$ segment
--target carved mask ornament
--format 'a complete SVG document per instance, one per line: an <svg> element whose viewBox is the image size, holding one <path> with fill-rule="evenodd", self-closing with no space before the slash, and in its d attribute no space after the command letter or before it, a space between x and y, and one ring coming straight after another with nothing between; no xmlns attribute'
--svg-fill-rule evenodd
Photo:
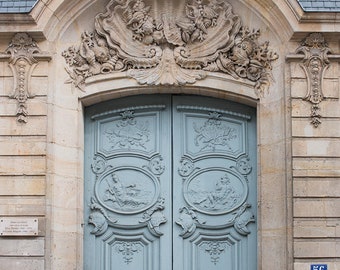
<svg viewBox="0 0 340 270"><path fill-rule="evenodd" d="M234 14L231 6L228 2L219 0L189 0L185 7L185 15L180 18L175 18L176 14L163 14L158 18L152 18L150 11L152 7L147 5L143 0L111 0L107 6L105 12L98 14L95 18L94 32L85 31L81 36L81 42L79 46L72 46L62 53L68 65L66 69L70 76L69 82L84 91L85 79L94 75L126 71L127 75L137 80L140 84L157 85L178 85L193 84L197 80L205 78L207 72L221 72L232 76L236 79L243 79L254 82L256 92L260 95L267 90L271 76L272 62L277 59L278 55L269 49L269 42L262 43L258 41L260 34L260 30L251 30L243 25L239 16Z"/></svg>

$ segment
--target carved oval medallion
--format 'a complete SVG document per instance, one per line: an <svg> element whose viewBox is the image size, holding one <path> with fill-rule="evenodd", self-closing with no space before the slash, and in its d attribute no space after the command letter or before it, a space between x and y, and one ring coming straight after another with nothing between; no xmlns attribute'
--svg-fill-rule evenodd
<svg viewBox="0 0 340 270"><path fill-rule="evenodd" d="M136 214L144 211L156 203L159 193L159 183L156 178L146 171L137 167L121 167L111 170L98 180L95 187L95 193L98 200L104 207L114 212L122 214Z"/></svg>
<svg viewBox="0 0 340 270"><path fill-rule="evenodd" d="M231 170L223 168L208 168L210 169L201 170L196 173L185 182L183 191L184 193L184 197L187 203L199 212L211 215L217 215L229 213L241 206L246 200L248 193L248 187L244 178L240 175Z"/></svg>

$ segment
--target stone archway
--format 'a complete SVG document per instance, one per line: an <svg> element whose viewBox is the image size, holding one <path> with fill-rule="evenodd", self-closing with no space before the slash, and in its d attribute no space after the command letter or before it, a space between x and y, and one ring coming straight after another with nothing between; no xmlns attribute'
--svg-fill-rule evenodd
<svg viewBox="0 0 340 270"><path fill-rule="evenodd" d="M285 111L284 104L286 97L280 86L283 85L283 76L280 69L274 70L275 83L269 85L269 93L260 99L254 90L256 82L238 77L234 77L227 73L198 69L198 73L205 72L205 78L197 79L194 84L189 83L174 85L158 83L142 85L129 74L141 71L149 72L148 68L142 68L118 70L108 73L99 73L94 76L83 77L71 76L70 85L65 87L64 82L56 81L58 90L54 95L55 106L53 120L51 124L56 132L63 127L63 116L67 109L72 118L72 124L67 126L67 134L55 134L51 151L54 152L64 148L65 140L70 146L66 148L71 151L73 157L77 157L80 162L73 167L75 175L72 183L78 187L78 191L82 189L83 184L82 161L84 145L83 140L83 106L89 106L104 101L132 95L165 93L174 94L178 93L210 96L234 101L257 107L258 131L257 129L258 145L258 234L259 248L257 253L259 270L274 267L288 269L287 237L290 237L287 217L287 205L289 201L289 195L287 198L287 175L285 160L286 146L285 142L286 134L284 121L285 117ZM103 12L103 6L96 9L89 11L69 28L70 31L64 33L62 44L58 44L60 60L62 52L69 51L68 46L76 44L74 48L81 48L91 56L91 50L85 49L87 41L100 47L101 42L86 34L82 35L84 39L79 44L79 27L85 33L87 26L82 27L82 23L89 21L88 16L94 17L99 12ZM69 263L81 269L83 258L82 254L83 232L81 228L76 228L76 234L68 234L68 238L72 238L77 251ZM72 209L78 225L83 222L83 212L84 206L81 202L83 193L77 192L77 202ZM66 236L65 232L60 233L57 225L51 237L51 243L57 243ZM266 42L262 41L268 39L272 32L267 32L263 38L260 34L257 40L253 40L259 47ZM57 77L68 77L61 64L57 69ZM79 66L68 66L69 74L73 75L81 70ZM58 259L63 252L56 244L53 257ZM90 64L87 59L81 56L76 49L75 54L83 64ZM254 14L244 6L237 11L243 13L243 20L247 13ZM265 28L265 24L258 19L255 28ZM100 69L104 65L95 58L94 65ZM58 207L54 207L52 202L53 214L57 218L59 211ZM78 81L83 85L83 92L75 87ZM57 175L63 175L62 169L56 168ZM278 258L275 263L272 259L273 253ZM232 6L241 4L230 1ZM68 42L68 36L72 36L72 42ZM280 42L276 40L273 44L279 46ZM160 67L162 60L153 68ZM282 63L281 57L275 65ZM190 71L180 66L180 70ZM90 33L96 29L90 27ZM54 180L52 171L50 180ZM74 102L78 97L80 102ZM64 97L70 97L69 101ZM66 109L61 111L60 107ZM77 44L73 40L78 40ZM174 65L173 61L170 66Z"/></svg>

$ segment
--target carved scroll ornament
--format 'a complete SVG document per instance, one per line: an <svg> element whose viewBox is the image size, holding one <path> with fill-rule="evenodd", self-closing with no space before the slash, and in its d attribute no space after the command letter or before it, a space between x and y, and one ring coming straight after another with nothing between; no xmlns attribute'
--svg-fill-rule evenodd
<svg viewBox="0 0 340 270"><path fill-rule="evenodd" d="M95 19L95 28L94 32L85 31L81 36L81 43L79 47L74 46L70 47L62 53L69 67L66 69L70 76L70 82L83 91L86 78L96 75L121 71L126 71L129 76L137 80L140 84L157 85L178 85L191 84L205 77L207 71L214 72L220 72L231 75L236 79L245 79L255 83L255 89L258 94L263 94L269 85L269 80L271 76L272 62L277 59L278 55L269 49L269 42L259 43L260 30L251 30L243 25L239 16L234 14L231 5L225 1L213 0L192 0L187 2L184 18L175 18L176 14L164 14L159 18L153 18L150 14L151 6L147 6L143 0L112 0L107 6L105 12L97 15Z"/></svg>
<svg viewBox="0 0 340 270"><path fill-rule="evenodd" d="M298 48L296 52L304 54L304 58L301 65L306 75L308 83L308 91L305 99L311 103L311 123L314 127L318 127L321 123L320 106L319 104L324 100L323 87L323 81L324 73L329 66L329 62L328 55L331 51L321 33L312 33L303 41L302 45Z"/></svg>
<svg viewBox="0 0 340 270"><path fill-rule="evenodd" d="M0 54L0 59L9 59L9 65L12 71L14 79L14 85L12 93L9 97L17 100L18 104L17 114L16 112L18 122L23 123L27 123L28 112L26 103L29 97L33 99L34 95L31 90L30 81L33 71L37 65L39 60L49 60L52 58L45 53L41 52L36 43L27 33L17 33L12 39L8 47L4 53Z"/></svg>

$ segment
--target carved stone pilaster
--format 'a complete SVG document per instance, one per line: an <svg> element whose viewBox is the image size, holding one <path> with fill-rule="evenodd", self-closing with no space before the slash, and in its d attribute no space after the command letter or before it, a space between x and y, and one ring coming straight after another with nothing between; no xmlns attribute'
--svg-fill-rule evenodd
<svg viewBox="0 0 340 270"><path fill-rule="evenodd" d="M34 69L37 65L39 60L49 60L52 58L45 53L41 52L36 43L29 34L25 33L18 33L14 35L6 51L0 55L0 60L8 60L9 65L13 73L14 81L12 93L9 97L17 100L18 104L17 114L16 112L18 122L23 123L27 123L27 117L28 113L26 101L30 98L34 98L34 94L32 91L30 83L31 76Z"/></svg>
<svg viewBox="0 0 340 270"><path fill-rule="evenodd" d="M320 33L313 33L307 36L295 53L301 54L300 53L304 54L304 57L302 61L301 66L306 74L308 85L308 90L306 95L304 99L311 103L311 123L316 129L321 123L320 104L324 99L323 88L323 82L324 74L328 67L330 62L328 58L328 54L332 52L331 51L322 34Z"/></svg>

